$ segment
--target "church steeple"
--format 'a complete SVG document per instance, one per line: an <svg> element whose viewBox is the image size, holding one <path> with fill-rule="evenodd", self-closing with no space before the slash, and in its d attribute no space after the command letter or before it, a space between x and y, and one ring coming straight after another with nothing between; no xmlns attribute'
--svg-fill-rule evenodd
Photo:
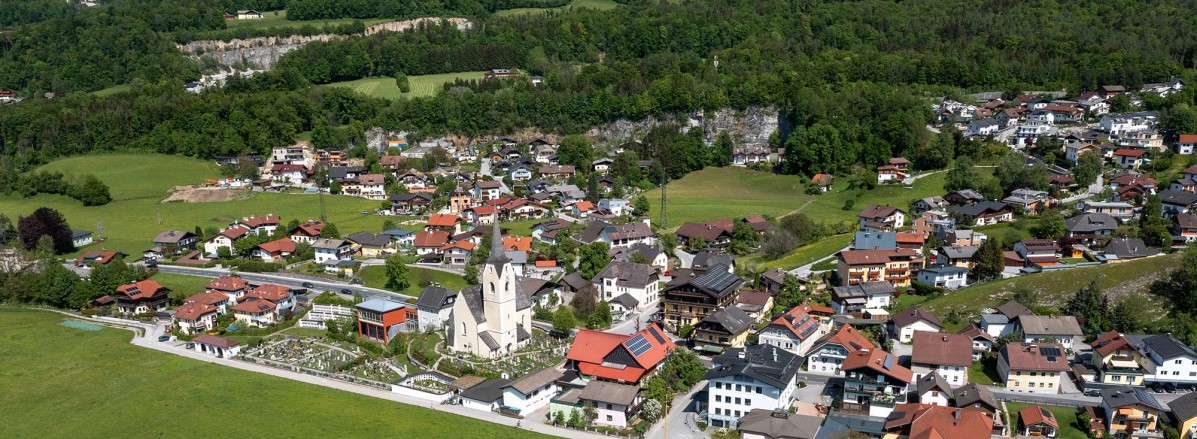
<svg viewBox="0 0 1197 439"><path fill-rule="evenodd" d="M503 267L511 261L506 255L502 240L501 230L499 226L499 222L497 216L497 205L496 207L495 218L492 224L492 233L491 237L492 243L489 257L486 264L494 265L496 272L501 272Z"/></svg>

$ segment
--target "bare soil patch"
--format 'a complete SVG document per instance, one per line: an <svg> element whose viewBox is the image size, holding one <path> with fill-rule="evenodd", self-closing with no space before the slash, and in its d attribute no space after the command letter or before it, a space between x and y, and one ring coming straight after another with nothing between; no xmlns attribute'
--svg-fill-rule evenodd
<svg viewBox="0 0 1197 439"><path fill-rule="evenodd" d="M218 202L248 199L252 197L252 193L249 188L230 188L208 187L174 186L171 190L171 194L161 203L176 202L196 203L213 202Z"/></svg>

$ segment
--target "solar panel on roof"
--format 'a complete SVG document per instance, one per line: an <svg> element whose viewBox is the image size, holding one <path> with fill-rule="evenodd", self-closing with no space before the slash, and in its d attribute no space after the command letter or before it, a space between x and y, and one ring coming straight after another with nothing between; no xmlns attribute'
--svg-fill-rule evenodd
<svg viewBox="0 0 1197 439"><path fill-rule="evenodd" d="M626 346L633 355L638 357L652 348L651 344L644 338L643 334L638 334L632 338L632 339L625 343Z"/></svg>
<svg viewBox="0 0 1197 439"><path fill-rule="evenodd" d="M1043 417L1046 419L1053 419L1053 415L1048 411L1044 408L1040 407L1041 412Z"/></svg>
<svg viewBox="0 0 1197 439"><path fill-rule="evenodd" d="M894 356L891 354L887 354L885 359L883 365L886 370L891 370L894 364Z"/></svg>
<svg viewBox="0 0 1197 439"><path fill-rule="evenodd" d="M1048 347L1041 346L1039 349L1041 355L1046 356L1060 356L1061 354L1059 348L1047 346Z"/></svg>
<svg viewBox="0 0 1197 439"><path fill-rule="evenodd" d="M657 343L663 344L666 342L665 341L661 335L659 333L654 326L650 326L648 329L649 333L659 342Z"/></svg>

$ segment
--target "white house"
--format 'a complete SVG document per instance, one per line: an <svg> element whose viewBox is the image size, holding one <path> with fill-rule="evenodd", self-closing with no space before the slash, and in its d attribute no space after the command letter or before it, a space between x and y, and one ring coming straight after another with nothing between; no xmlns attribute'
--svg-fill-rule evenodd
<svg viewBox="0 0 1197 439"><path fill-rule="evenodd" d="M1092 153L1101 155L1102 151L1100 147L1091 143L1076 142L1074 143L1065 145L1065 157L1069 162L1076 163L1081 155L1085 153Z"/></svg>
<svg viewBox="0 0 1197 439"><path fill-rule="evenodd" d="M635 413L629 413L629 409L639 405L643 399L638 386L597 380L590 380L581 391L578 400L583 404L591 404L596 410L596 416L592 424L614 427L622 429L628 426L629 414L634 417Z"/></svg>
<svg viewBox="0 0 1197 439"><path fill-rule="evenodd" d="M952 265L935 265L924 268L918 272L917 278L920 283L946 289L956 289L967 285L968 268Z"/></svg>
<svg viewBox="0 0 1197 439"><path fill-rule="evenodd" d="M617 216L622 216L631 213L631 206L628 200L624 199L617 199L605 198L599 200L597 207L601 210L606 210Z"/></svg>
<svg viewBox="0 0 1197 439"><path fill-rule="evenodd" d="M1001 125L994 118L984 118L982 119L975 119L969 122L968 127L968 134L970 135L984 137L990 136L997 133Z"/></svg>
<svg viewBox="0 0 1197 439"><path fill-rule="evenodd" d="M773 346L758 344L740 348L733 348L713 360L714 366L703 378L708 380L707 389L708 424L723 427L735 427L743 415L754 409L773 410L788 410L795 401L796 376L800 369L803 358Z"/></svg>
<svg viewBox="0 0 1197 439"><path fill-rule="evenodd" d="M1112 135L1120 135L1131 132L1144 131L1153 128L1159 116L1158 112L1150 111L1142 112L1119 114L1107 114L1103 116L1099 124L1099 129Z"/></svg>
<svg viewBox="0 0 1197 439"><path fill-rule="evenodd" d="M90 244L94 241L92 232L83 230L72 230L72 242L76 248L83 247Z"/></svg>
<svg viewBox="0 0 1197 439"><path fill-rule="evenodd" d="M1167 333L1144 337L1136 344L1141 354L1140 365L1145 372L1144 382L1161 382L1179 384L1190 384L1197 383L1197 352L1185 344L1177 340Z"/></svg>
<svg viewBox="0 0 1197 439"><path fill-rule="evenodd" d="M777 347L798 355L806 355L814 346L816 342L829 333L833 324L829 317L811 315L812 307L807 304L790 309L769 324L758 333L758 343Z"/></svg>
<svg viewBox="0 0 1197 439"><path fill-rule="evenodd" d="M314 249L315 255L314 259L317 264L323 264L328 261L346 260L351 258L353 253L352 246L349 242L341 239L319 238L310 246Z"/></svg>
<svg viewBox="0 0 1197 439"><path fill-rule="evenodd" d="M1176 153L1185 155L1192 154L1197 150L1197 134L1183 134L1179 136L1178 142L1175 145L1175 149Z"/></svg>
<svg viewBox="0 0 1197 439"><path fill-rule="evenodd" d="M1021 315L1015 320L1018 328L1022 334L1026 343L1033 343L1048 339L1060 344L1066 349L1072 349L1074 339L1084 336L1084 334L1075 316L1053 316Z"/></svg>
<svg viewBox="0 0 1197 439"><path fill-rule="evenodd" d="M232 254L234 247L234 241L247 235L251 231L240 224L229 228L222 231L205 241L203 245L204 249L204 254L209 255L216 254L220 248L227 248Z"/></svg>
<svg viewBox="0 0 1197 439"><path fill-rule="evenodd" d="M549 404L552 398L559 390L556 381L562 377L563 373L550 366L517 379L503 387L503 406L517 409L521 415L525 416Z"/></svg>
<svg viewBox="0 0 1197 439"><path fill-rule="evenodd" d="M434 284L427 287L422 291L415 304L418 312L418 326L420 331L438 330L448 325L453 308L453 304L457 297L458 292Z"/></svg>
<svg viewBox="0 0 1197 439"><path fill-rule="evenodd" d="M505 390L504 389L511 381L507 379L490 379L464 390L460 395L461 401L461 405L466 408L487 412L497 411L499 406L503 404Z"/></svg>
<svg viewBox="0 0 1197 439"><path fill-rule="evenodd" d="M967 369L972 365L972 341L967 335L919 331L914 334L911 361L911 368L916 380L933 372L936 373L953 386L961 386L968 383Z"/></svg>
<svg viewBox="0 0 1197 439"><path fill-rule="evenodd" d="M952 386L937 372L933 371L915 380L917 394L919 398L918 402L922 404L927 404L948 407L953 393Z"/></svg>
<svg viewBox="0 0 1197 439"><path fill-rule="evenodd" d="M900 342L905 343L911 343L916 332L938 332L943 330L943 325L936 316L928 312L918 308L911 308L894 314L891 318L893 325L893 332Z"/></svg>
<svg viewBox="0 0 1197 439"><path fill-rule="evenodd" d="M221 358L232 358L240 355L240 342L226 338L207 334L203 334L194 338L192 342L196 352L205 353Z"/></svg>
<svg viewBox="0 0 1197 439"><path fill-rule="evenodd" d="M598 287L602 300L610 301L615 298L625 294L630 295L637 303L636 309L656 308L658 301L659 278L656 269L649 265L632 262L618 261L611 261L603 270L591 280Z"/></svg>
<svg viewBox="0 0 1197 439"><path fill-rule="evenodd" d="M876 348L866 337L850 325L845 325L816 341L813 347L808 353L807 364L807 372L825 375L842 375L842 362L851 354L863 349L872 349Z"/></svg>

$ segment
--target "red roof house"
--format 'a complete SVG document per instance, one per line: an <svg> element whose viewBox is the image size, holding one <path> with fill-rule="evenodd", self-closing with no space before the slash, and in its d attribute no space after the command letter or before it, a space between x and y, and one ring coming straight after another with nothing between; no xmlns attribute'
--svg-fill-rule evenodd
<svg viewBox="0 0 1197 439"><path fill-rule="evenodd" d="M663 361L676 346L666 335L657 324L651 324L644 329L631 335L615 334L583 329L579 331L566 359L575 366L580 374L591 376L603 380L628 383L637 383Z"/></svg>

